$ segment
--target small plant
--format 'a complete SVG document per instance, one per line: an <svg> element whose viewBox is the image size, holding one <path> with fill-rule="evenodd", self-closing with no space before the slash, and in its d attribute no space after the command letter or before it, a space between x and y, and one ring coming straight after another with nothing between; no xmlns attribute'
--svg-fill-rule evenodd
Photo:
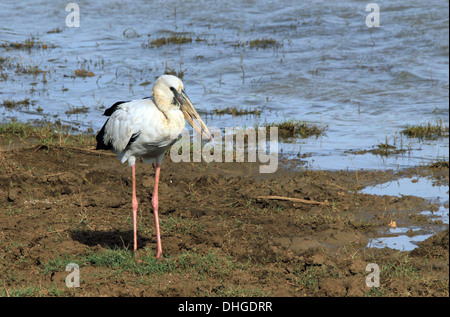
<svg viewBox="0 0 450 317"><path fill-rule="evenodd" d="M181 79L183 79L184 75L184 71L180 69L181 70L177 72L174 68L166 67L165 71L164 72L165 75L172 75L176 76Z"/></svg>
<svg viewBox="0 0 450 317"><path fill-rule="evenodd" d="M260 39L252 40L249 42L249 47L252 48L260 48L265 49L269 47L274 47L276 48L281 46L281 44L274 39L268 38L264 38Z"/></svg>
<svg viewBox="0 0 450 317"><path fill-rule="evenodd" d="M29 98L25 98L25 99L17 101L11 100L3 100L2 106L8 109L12 109L21 108L24 106L28 106L30 105L30 101Z"/></svg>
<svg viewBox="0 0 450 317"><path fill-rule="evenodd" d="M46 71L41 69L40 69L38 65L25 65L17 63L15 72L18 74L20 73L25 74L30 74L36 76L42 73L46 74Z"/></svg>
<svg viewBox="0 0 450 317"><path fill-rule="evenodd" d="M58 27L54 28L51 30L46 33L48 34L57 33L61 33L62 31L62 29Z"/></svg>
<svg viewBox="0 0 450 317"><path fill-rule="evenodd" d="M145 44L144 42L143 47L152 48L156 46L157 47L163 46L167 44L176 44L180 45L186 43L191 43L193 38L189 36L173 34L172 36L168 37L163 37L152 40Z"/></svg>
<svg viewBox="0 0 450 317"><path fill-rule="evenodd" d="M222 110L219 106L219 109L215 109L211 112L214 114L220 115L227 114L235 116L246 115L260 115L262 111L256 108L257 109L250 109L248 106L245 110L243 107L237 106L231 106L223 109Z"/></svg>
<svg viewBox="0 0 450 317"><path fill-rule="evenodd" d="M40 41L37 41L37 38L32 35L30 37L26 39L22 42L6 42L1 44L0 47L7 49L19 49L30 50L33 48L39 48L43 49L52 48L56 47L52 44L44 43Z"/></svg>
<svg viewBox="0 0 450 317"><path fill-rule="evenodd" d="M404 130L400 131L405 135L409 137L423 139L435 139L439 137L449 137L449 125L444 125L442 120L437 121L439 122L433 123L429 122L425 124L408 126Z"/></svg>
<svg viewBox="0 0 450 317"><path fill-rule="evenodd" d="M89 110L89 108L85 106L80 106L82 107L70 107L70 109L64 113L67 115L80 114L86 114Z"/></svg>
<svg viewBox="0 0 450 317"><path fill-rule="evenodd" d="M430 168L437 169L448 169L449 167L449 163L448 159L442 159L437 161L436 161L428 165Z"/></svg>
<svg viewBox="0 0 450 317"><path fill-rule="evenodd" d="M328 125L318 125L314 123L291 119L293 120L286 120L279 123L265 123L264 126L268 128L273 127L278 127L278 133L280 137L285 138L290 138L300 136L304 138L312 136L316 136L316 138L324 134L327 129L328 129Z"/></svg>
<svg viewBox="0 0 450 317"><path fill-rule="evenodd" d="M31 138L37 138L37 145L50 146L77 146L85 148L92 147L95 142L95 138L93 135L83 134L72 135L68 133L70 127L62 125L61 122L52 123L47 122L37 126L35 126L30 123L12 122L0 125L0 136L6 136L10 138L14 137L18 137L22 139Z"/></svg>
<svg viewBox="0 0 450 317"><path fill-rule="evenodd" d="M250 49L257 49L261 48L262 49L266 49L272 47L277 48L282 46L282 43L280 43L274 39L268 38L263 38L261 39L257 39L245 42L239 40L232 43L231 42L231 46L236 47L234 48L244 47L248 45Z"/></svg>

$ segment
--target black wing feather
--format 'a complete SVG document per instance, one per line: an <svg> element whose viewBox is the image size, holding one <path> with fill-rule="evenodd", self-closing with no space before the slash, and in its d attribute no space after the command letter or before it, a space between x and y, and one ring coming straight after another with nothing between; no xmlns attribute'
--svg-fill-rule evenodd
<svg viewBox="0 0 450 317"><path fill-rule="evenodd" d="M140 134L140 131L132 135L127 145L127 147L129 146L136 141Z"/></svg>
<svg viewBox="0 0 450 317"><path fill-rule="evenodd" d="M125 103L130 101L120 101L115 103L111 106L111 107L105 110L103 115L106 116L111 116L117 109L120 104Z"/></svg>
<svg viewBox="0 0 450 317"><path fill-rule="evenodd" d="M108 142L108 144L105 144L104 139L105 127L109 119L105 122L105 123L100 131L97 135L96 137L97 143L96 150L105 149L103 150L108 150L112 149L112 145L111 142Z"/></svg>
<svg viewBox="0 0 450 317"><path fill-rule="evenodd" d="M96 137L97 143L96 150L102 149L107 150L108 150L112 149L112 145L110 141L108 144L105 144L104 140L105 126L109 119L105 122L105 123L100 131L97 135ZM112 115L118 108L120 104L128 102L129 101L120 101L115 103L109 108L104 111L103 115L108 117ZM132 138L130 139L133 139L133 135Z"/></svg>

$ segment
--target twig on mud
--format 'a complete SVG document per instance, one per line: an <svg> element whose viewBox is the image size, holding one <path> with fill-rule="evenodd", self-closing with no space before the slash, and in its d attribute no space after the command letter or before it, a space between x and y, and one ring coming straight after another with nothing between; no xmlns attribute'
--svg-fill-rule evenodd
<svg viewBox="0 0 450 317"><path fill-rule="evenodd" d="M4 281L4 287L6 294L7 297L10 297L10 295L7 289L5 279Z"/></svg>
<svg viewBox="0 0 450 317"><path fill-rule="evenodd" d="M125 243L122 237L123 236L119 236L121 241L122 241L123 246L125 250L129 249L125 246Z"/></svg>
<svg viewBox="0 0 450 317"><path fill-rule="evenodd" d="M87 152L94 154L100 154L110 156L115 156L117 155L111 152L101 151L96 150L93 148L88 149L84 148L75 147L69 146L61 146L61 148L65 148Z"/></svg>
<svg viewBox="0 0 450 317"><path fill-rule="evenodd" d="M101 151L96 150L93 147L88 149L86 148L77 147L64 145L65 146L57 145L50 145L36 144L38 145L34 145L26 147L20 148L20 150L24 150L31 149L35 151L36 151L43 148L43 147L50 148L54 148L69 149L82 151L94 154L99 154L109 156L115 156L115 154L111 152ZM0 146L0 151L4 152L17 150L17 148L9 149L2 149Z"/></svg>
<svg viewBox="0 0 450 317"><path fill-rule="evenodd" d="M287 197L279 196L259 196L256 198L260 199L273 200L284 200L289 201L298 202L306 204L319 205L329 205L329 203L327 202L320 202L312 200L308 200L296 198Z"/></svg>

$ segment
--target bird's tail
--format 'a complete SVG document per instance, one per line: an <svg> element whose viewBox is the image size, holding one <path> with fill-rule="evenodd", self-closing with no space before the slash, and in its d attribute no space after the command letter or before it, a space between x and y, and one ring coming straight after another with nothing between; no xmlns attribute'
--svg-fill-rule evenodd
<svg viewBox="0 0 450 317"><path fill-rule="evenodd" d="M109 120L107 120L100 131L99 132L96 137L97 143L96 150L101 150L99 149L108 150L112 149L112 145L109 141L107 145L104 141L105 127L108 121Z"/></svg>

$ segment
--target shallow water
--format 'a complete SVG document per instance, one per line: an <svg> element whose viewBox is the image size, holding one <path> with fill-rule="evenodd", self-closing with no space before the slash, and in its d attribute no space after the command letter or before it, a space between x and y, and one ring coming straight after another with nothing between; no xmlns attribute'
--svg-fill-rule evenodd
<svg viewBox="0 0 450 317"><path fill-rule="evenodd" d="M442 222L442 226L428 224L389 228L380 233L384 236L370 240L368 245L372 247L380 247L378 248L388 247L394 249L409 251L417 247L417 243L426 239L433 235L436 231L444 228L444 225L449 225L449 185L437 185L431 178L425 177L415 177L413 182L411 178L404 178L386 183L364 188L361 193L376 195L403 196L411 195L425 198L431 202L439 204L439 210L435 211L426 211L419 213L425 215L431 220ZM395 214L393 219L395 222Z"/></svg>
<svg viewBox="0 0 450 317"><path fill-rule="evenodd" d="M448 138L426 141L401 137L400 132L405 126L441 120L448 125L449 104L449 30L448 1L379 1L381 27L369 29L365 24L367 2L355 0L302 2L296 1L230 1L217 3L209 1L110 1L106 2L76 1L80 8L80 28L68 28L65 23L67 14L64 1L22 1L2 0L0 4L0 43L21 42L33 35L39 41L49 44L47 49L18 50L1 48L0 81L0 100L30 98L32 105L18 110L8 110L0 106L0 121L46 119L52 121L58 119L78 126L80 130L98 130L104 122L103 111L116 101L140 98L151 94L151 84L167 67L183 72L186 91L211 126L222 128L234 126L250 126L265 122L277 122L285 119L300 119L329 125L326 135L318 138L298 139L280 146L280 151L289 157L304 154L309 165L319 169L401 168L423 164L441 157L448 158L449 144ZM353 150L368 150L387 139L390 144L407 149L405 153L386 157L369 154L352 154ZM260 116L204 115L214 109L237 105L263 110ZM192 43L145 48L149 41L173 33L192 36ZM231 44L273 37L281 46L258 49ZM44 72L34 75L17 70L24 67L36 66ZM94 72L94 77L74 77L77 68ZM84 106L87 113L71 114L66 112ZM58 27L62 32L50 32Z"/></svg>

